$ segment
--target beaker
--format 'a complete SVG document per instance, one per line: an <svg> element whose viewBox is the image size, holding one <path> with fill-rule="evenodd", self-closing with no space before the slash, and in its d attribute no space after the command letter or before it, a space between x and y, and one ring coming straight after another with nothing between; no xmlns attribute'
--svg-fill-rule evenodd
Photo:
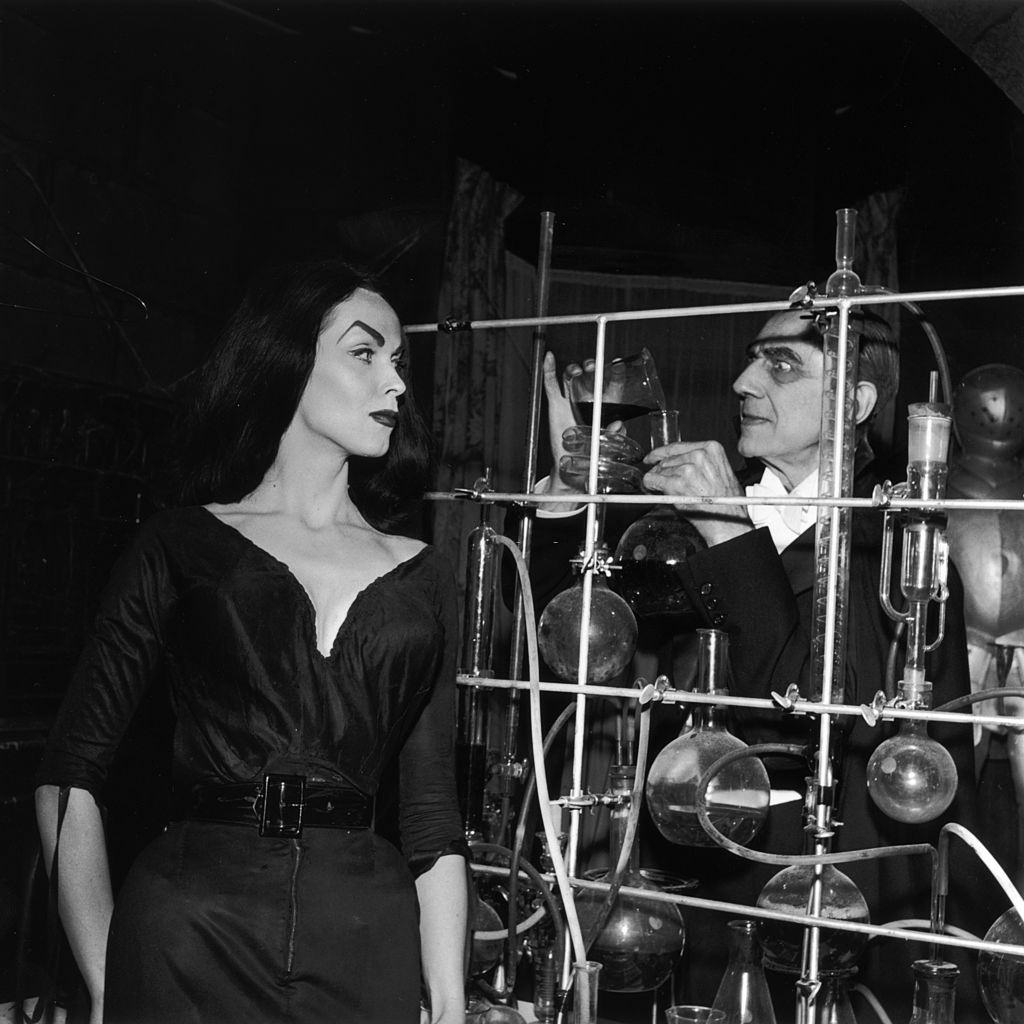
<svg viewBox="0 0 1024 1024"><path fill-rule="evenodd" d="M615 359L605 365L603 376L601 427L606 427L615 420L629 420L652 410L666 408L666 403L653 358L648 349L643 348L639 354ZM593 424L594 388L595 370L590 369L568 379L566 387L568 397L577 422L583 424Z"/></svg>

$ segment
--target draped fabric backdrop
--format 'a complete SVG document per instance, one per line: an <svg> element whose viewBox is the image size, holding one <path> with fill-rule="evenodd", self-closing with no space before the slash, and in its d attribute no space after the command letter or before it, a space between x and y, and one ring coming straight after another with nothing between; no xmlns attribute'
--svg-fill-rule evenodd
<svg viewBox="0 0 1024 1024"><path fill-rule="evenodd" d="M515 387L518 366L529 359L518 350L531 342L524 332L478 331L450 334L439 332L436 347L433 428L441 452L437 488L443 491L472 486L490 466L497 472L492 478L495 487L512 488L513 480L501 455L501 445L514 443L521 448L524 442L501 425L508 397L518 395L520 404L525 400L522 386ZM444 272L439 300L439 322L452 315L460 320L483 320L507 317L504 222L522 198L514 189L491 178L482 168L460 159L446 241ZM479 521L479 508L469 503L438 502L434 518L434 542L457 561L458 579L463 587L465 563L465 538Z"/></svg>

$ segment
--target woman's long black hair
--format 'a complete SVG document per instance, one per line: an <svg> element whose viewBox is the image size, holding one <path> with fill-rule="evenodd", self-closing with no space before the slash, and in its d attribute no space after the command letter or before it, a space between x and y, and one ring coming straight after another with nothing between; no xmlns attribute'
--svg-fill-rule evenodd
<svg viewBox="0 0 1024 1024"><path fill-rule="evenodd" d="M318 337L329 312L360 288L380 293L373 281L341 261L322 261L274 268L261 273L251 283L243 301L228 322L208 360L196 375L192 399L184 419L175 459L178 497L183 505L238 502L258 486L275 459L282 435L293 417L313 367ZM379 458L349 457L349 492L362 515L378 530L392 530L410 518L430 482L433 466L431 438L408 391L399 401L399 414L387 454Z"/></svg>

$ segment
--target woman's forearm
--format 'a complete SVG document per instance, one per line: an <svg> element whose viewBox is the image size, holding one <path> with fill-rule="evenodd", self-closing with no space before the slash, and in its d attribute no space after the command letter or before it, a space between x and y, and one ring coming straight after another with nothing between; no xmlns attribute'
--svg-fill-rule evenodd
<svg viewBox="0 0 1024 1024"><path fill-rule="evenodd" d="M59 857L59 910L61 922L75 958L94 1003L102 1003L107 939L113 905L106 846L101 814L91 793L72 787L60 836ZM36 789L36 808L45 866L50 872L56 843L59 793L58 787L47 785Z"/></svg>
<svg viewBox="0 0 1024 1024"><path fill-rule="evenodd" d="M416 885L420 907L420 933L423 971L431 1001L431 1024L461 1024L464 1019L464 955L467 921L467 884L465 860L456 854L440 857L432 868L417 878Z"/></svg>

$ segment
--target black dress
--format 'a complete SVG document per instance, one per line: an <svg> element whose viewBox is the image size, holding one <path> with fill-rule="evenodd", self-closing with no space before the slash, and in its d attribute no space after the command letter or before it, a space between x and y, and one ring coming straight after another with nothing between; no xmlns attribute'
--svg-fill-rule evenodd
<svg viewBox="0 0 1024 1024"><path fill-rule="evenodd" d="M286 566L203 508L188 508L152 516L117 565L48 744L38 783L84 788L101 800L107 768L145 690L163 672L175 714L173 773L176 791L188 792L193 786L258 781L267 772L306 775L308 785L333 785L396 800L401 851L375 831L307 828L299 839L259 837L254 827L190 820L174 823L138 857L116 899L108 949L105 1018L118 1024L195 1021L410 1022L418 1021L419 951L414 876L428 869L442 854L465 852L454 787L453 729L457 618L453 578L445 560L429 546L368 585L355 599L327 657L317 650L314 612L306 592Z"/></svg>

